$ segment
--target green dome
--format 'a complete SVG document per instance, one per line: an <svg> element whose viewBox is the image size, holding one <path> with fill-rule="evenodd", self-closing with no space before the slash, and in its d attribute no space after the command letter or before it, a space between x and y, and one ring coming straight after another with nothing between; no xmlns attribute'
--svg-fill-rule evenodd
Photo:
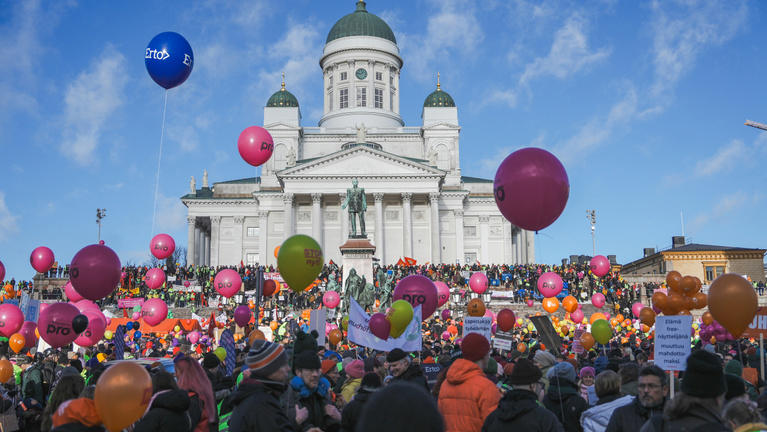
<svg viewBox="0 0 767 432"><path fill-rule="evenodd" d="M424 107L456 107L455 103L452 97L446 92L438 88L427 97L424 102Z"/></svg>
<svg viewBox="0 0 767 432"><path fill-rule="evenodd" d="M299 104L297 98L283 87L282 89L276 92L269 98L267 102L266 107L299 107Z"/></svg>
<svg viewBox="0 0 767 432"><path fill-rule="evenodd" d="M340 38L352 36L371 36L386 39L396 44L396 39L392 30L381 18L367 11L365 2L360 0L357 4L357 8L355 12L347 15L338 20L331 29L327 37L326 42L327 43Z"/></svg>

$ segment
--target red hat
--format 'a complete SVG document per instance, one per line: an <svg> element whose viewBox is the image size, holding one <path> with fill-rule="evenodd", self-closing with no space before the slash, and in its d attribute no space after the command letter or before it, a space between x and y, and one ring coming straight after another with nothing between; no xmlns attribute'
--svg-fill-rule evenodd
<svg viewBox="0 0 767 432"><path fill-rule="evenodd" d="M464 337L461 346L462 354L462 358L471 361L477 361L483 358L490 350L490 346L488 340L480 334L476 333L470 333Z"/></svg>
<svg viewBox="0 0 767 432"><path fill-rule="evenodd" d="M328 359L321 361L322 368L321 366L321 370L323 374L327 374L330 370L336 367L336 362L332 360Z"/></svg>

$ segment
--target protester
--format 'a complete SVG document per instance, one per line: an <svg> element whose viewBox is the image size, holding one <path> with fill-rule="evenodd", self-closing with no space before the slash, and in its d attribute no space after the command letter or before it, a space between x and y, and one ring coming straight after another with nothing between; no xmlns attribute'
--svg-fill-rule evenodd
<svg viewBox="0 0 767 432"><path fill-rule="evenodd" d="M341 431L346 432L355 432L363 411L368 402L375 392L379 391L382 385L380 377L374 372L368 372L361 380L361 384L355 397L347 404L342 413Z"/></svg>
<svg viewBox="0 0 767 432"><path fill-rule="evenodd" d="M53 426L53 415L62 403L68 400L78 398L85 386L83 378L77 373L76 369L70 367L63 370L57 384L52 391L51 396L43 412L41 428L42 432L47 432L51 430Z"/></svg>
<svg viewBox="0 0 767 432"><path fill-rule="evenodd" d="M564 428L565 432L579 432L583 430L580 424L580 420L582 413L588 409L588 402L581 397L575 384L576 376L574 367L568 362L559 362L548 371L549 388L542 402L544 406L555 415Z"/></svg>
<svg viewBox="0 0 767 432"><path fill-rule="evenodd" d="M599 398L595 406L585 411L582 415L580 421L585 432L604 432L615 409L630 403L634 397L620 394L620 376L615 372L611 370L605 370L597 375L595 382L595 390L598 397Z"/></svg>
<svg viewBox="0 0 767 432"><path fill-rule="evenodd" d="M594 388L595 372L594 368L590 366L582 367L579 374L580 379L579 384L579 394L588 402L589 406L595 405L598 399Z"/></svg>
<svg viewBox="0 0 767 432"><path fill-rule="evenodd" d="M212 389L212 385L206 375L200 363L187 356L183 356L175 360L175 370L178 387L188 392L190 399L190 404L189 411L193 428L193 432L214 432L218 430L218 420L215 400Z"/></svg>
<svg viewBox="0 0 767 432"><path fill-rule="evenodd" d="M346 365L344 369L348 378L346 382L342 385L341 394L346 402L349 403L354 397L361 383L362 378L364 374L364 364L362 360L354 360Z"/></svg>
<svg viewBox="0 0 767 432"><path fill-rule="evenodd" d="M723 418L727 421L734 432L759 432L767 430L767 425L764 421L758 409L751 400L738 399L730 401L726 404L723 410Z"/></svg>
<svg viewBox="0 0 767 432"><path fill-rule="evenodd" d="M621 380L621 393L625 395L638 396L638 388L639 366L635 363L629 362L621 365L619 369L619 373Z"/></svg>
<svg viewBox="0 0 767 432"><path fill-rule="evenodd" d="M54 414L52 419L53 427L52 432L101 432L107 430L101 425L102 421L96 409L94 401L90 398L85 397L81 397L76 399L71 399L62 403ZM173 430L171 429L162 429L165 430Z"/></svg>
<svg viewBox="0 0 767 432"><path fill-rule="evenodd" d="M330 384L326 379L321 377L321 362L315 351L308 350L302 352L295 357L293 366L295 370L295 375L290 381L290 389L288 390L287 407L293 407L297 405L295 418L300 430L305 430L313 428L318 428L325 432L332 432L340 430L341 414L332 402L329 394Z"/></svg>
<svg viewBox="0 0 767 432"><path fill-rule="evenodd" d="M393 378L393 382L405 381L421 386L427 391L429 391L428 383L419 365L413 364L410 356L399 348L395 348L387 354L386 360L386 364Z"/></svg>
<svg viewBox="0 0 767 432"><path fill-rule="evenodd" d="M549 369L554 366L557 362L555 357L550 353L542 349L535 352L533 359L534 363L541 371L543 375L542 381L544 384L546 389L548 389L549 383L547 376Z"/></svg>
<svg viewBox="0 0 767 432"><path fill-rule="evenodd" d="M445 432L444 422L432 397L419 385L400 381L391 384L376 392L368 401L362 411L360 420L355 430L367 432Z"/></svg>
<svg viewBox="0 0 767 432"><path fill-rule="evenodd" d="M133 432L151 432L155 431L180 432L188 432L192 430L192 422L188 412L190 404L190 398L186 391L179 389L172 375L164 371L156 371L152 376L153 395L146 413L134 426Z"/></svg>
<svg viewBox="0 0 767 432"><path fill-rule="evenodd" d="M654 415L662 413L669 389L667 376L662 369L654 365L645 366L639 373L638 384L638 395L631 403L615 409L606 428L606 432L627 432L640 430L643 424Z"/></svg>

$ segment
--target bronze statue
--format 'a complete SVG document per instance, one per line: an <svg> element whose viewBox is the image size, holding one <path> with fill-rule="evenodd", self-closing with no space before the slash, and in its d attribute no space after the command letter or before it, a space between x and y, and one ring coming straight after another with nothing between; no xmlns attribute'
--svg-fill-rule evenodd
<svg viewBox="0 0 767 432"><path fill-rule="evenodd" d="M357 228L355 216L358 216L361 230L361 236L366 238L365 217L365 213L367 206L365 192L364 188L358 188L358 181L355 177L352 182L353 187L348 189L347 190L346 198L341 207L343 209L349 208L348 212L352 238L357 236L356 232Z"/></svg>
<svg viewBox="0 0 767 432"><path fill-rule="evenodd" d="M353 267L350 271L345 284L343 296L344 298L344 311L348 312L350 304L350 299L354 298L356 301L359 296L359 294L364 287L363 283L363 279L359 276Z"/></svg>

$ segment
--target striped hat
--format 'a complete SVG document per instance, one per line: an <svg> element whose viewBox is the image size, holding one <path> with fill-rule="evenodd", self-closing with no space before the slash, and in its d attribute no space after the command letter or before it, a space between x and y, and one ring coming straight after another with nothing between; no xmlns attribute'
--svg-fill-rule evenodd
<svg viewBox="0 0 767 432"><path fill-rule="evenodd" d="M288 358L283 346L277 343L269 342L265 340L256 340L248 353L245 361L250 370L252 375L260 377L267 377L279 369L283 366L288 364Z"/></svg>

